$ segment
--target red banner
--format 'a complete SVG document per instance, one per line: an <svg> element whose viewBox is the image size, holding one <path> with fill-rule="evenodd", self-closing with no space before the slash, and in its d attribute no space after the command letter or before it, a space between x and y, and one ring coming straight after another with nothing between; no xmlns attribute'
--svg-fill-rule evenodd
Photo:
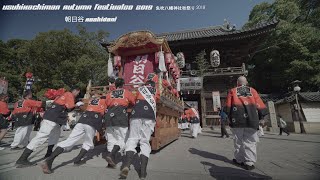
<svg viewBox="0 0 320 180"><path fill-rule="evenodd" d="M135 84L144 83L145 79L149 73L155 72L154 71L154 67L155 57L154 53L149 53L151 54L146 54L131 56L127 57L126 62L124 66L124 75L125 83L128 84Z"/></svg>

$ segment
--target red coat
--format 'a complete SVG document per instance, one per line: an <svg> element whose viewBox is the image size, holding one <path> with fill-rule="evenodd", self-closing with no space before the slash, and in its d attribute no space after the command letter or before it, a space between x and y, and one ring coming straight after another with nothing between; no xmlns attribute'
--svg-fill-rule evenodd
<svg viewBox="0 0 320 180"><path fill-rule="evenodd" d="M10 109L9 111L8 106L6 102L0 101L0 113L1 115L5 115L5 116L9 114L10 114Z"/></svg>
<svg viewBox="0 0 320 180"><path fill-rule="evenodd" d="M128 90L122 88L118 88L108 93L106 97L107 101L106 100L107 108L109 108L115 106L122 106L126 108L130 105L128 104L134 105L136 100L134 95Z"/></svg>
<svg viewBox="0 0 320 180"><path fill-rule="evenodd" d="M47 109L45 113L44 114L44 119L52 121L57 123L58 124L66 124L67 120L68 114L66 110L68 109L70 110L74 108L75 106L75 98L71 92L65 92L64 94L56 98L52 104L51 108Z"/></svg>
<svg viewBox="0 0 320 180"><path fill-rule="evenodd" d="M230 122L230 127L237 128L251 128L258 129L259 125L259 120L263 118L264 116L268 114L267 108L261 99L259 95L255 89L247 86L240 86L230 90L227 97L226 108L226 112L229 118Z"/></svg>
<svg viewBox="0 0 320 180"><path fill-rule="evenodd" d="M68 109L73 109L75 106L75 99L72 93L70 92L66 92L61 96L57 97L54 101L54 103L61 105Z"/></svg>
<svg viewBox="0 0 320 180"><path fill-rule="evenodd" d="M22 99L24 100L20 100L14 104L14 110L12 113L15 121L15 125L16 127L32 125L33 123L33 112L35 108L39 108L43 105L42 101L37 101L29 99Z"/></svg>
<svg viewBox="0 0 320 180"><path fill-rule="evenodd" d="M34 108L38 108L42 107L42 101L37 101L29 99L24 99L19 101L14 104L14 111L11 113L15 115L16 114L23 113L27 113L31 112Z"/></svg>
<svg viewBox="0 0 320 180"><path fill-rule="evenodd" d="M7 120L4 118L10 115L10 109L9 111L8 106L6 102L0 101L0 129L6 129L8 126Z"/></svg>
<svg viewBox="0 0 320 180"><path fill-rule="evenodd" d="M86 109L86 111L101 113L99 114L104 115L106 108L106 99L102 99L98 98L96 99L92 99L90 100L88 105Z"/></svg>
<svg viewBox="0 0 320 180"><path fill-rule="evenodd" d="M135 97L129 90L121 88L119 88L107 94L106 99L107 108L107 112L105 116L106 124L107 127L112 126L114 126L127 127L129 123L128 122L128 116L127 109L130 104L133 105L135 104Z"/></svg>

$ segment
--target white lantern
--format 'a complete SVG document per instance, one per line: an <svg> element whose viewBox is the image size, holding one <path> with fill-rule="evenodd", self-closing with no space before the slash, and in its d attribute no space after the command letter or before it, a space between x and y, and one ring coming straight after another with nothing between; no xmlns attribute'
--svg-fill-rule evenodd
<svg viewBox="0 0 320 180"><path fill-rule="evenodd" d="M182 52L178 52L177 55L177 60L176 61L179 67L179 68L183 68L185 65L185 58L183 53Z"/></svg>
<svg viewBox="0 0 320 180"><path fill-rule="evenodd" d="M212 67L218 67L220 64L220 54L218 50L214 50L210 52L210 59Z"/></svg>

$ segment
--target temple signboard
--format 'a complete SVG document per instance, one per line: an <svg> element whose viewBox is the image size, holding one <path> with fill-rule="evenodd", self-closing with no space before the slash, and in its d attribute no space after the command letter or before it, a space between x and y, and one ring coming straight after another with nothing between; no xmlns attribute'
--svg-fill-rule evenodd
<svg viewBox="0 0 320 180"><path fill-rule="evenodd" d="M220 108L221 108L220 93L219 91L214 91L212 92L213 104L213 108L214 112L217 112L219 107Z"/></svg>
<svg viewBox="0 0 320 180"><path fill-rule="evenodd" d="M201 77L189 77L187 78L180 78L180 87L181 89L179 90L201 90L203 86L203 78Z"/></svg>

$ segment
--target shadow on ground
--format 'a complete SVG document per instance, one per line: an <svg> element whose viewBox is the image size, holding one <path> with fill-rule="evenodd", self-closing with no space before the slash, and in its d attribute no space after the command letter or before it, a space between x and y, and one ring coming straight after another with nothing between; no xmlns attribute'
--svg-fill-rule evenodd
<svg viewBox="0 0 320 180"><path fill-rule="evenodd" d="M191 154L195 154L205 158L212 159L225 162L228 163L233 164L232 160L229 159L224 156L223 156L209 152L200 150L194 148L190 148L189 151Z"/></svg>
<svg viewBox="0 0 320 180"><path fill-rule="evenodd" d="M216 134L221 135L221 134L222 133L213 131L209 131L205 130L207 131L201 131L204 133Z"/></svg>
<svg viewBox="0 0 320 180"><path fill-rule="evenodd" d="M81 160L85 163L84 164L89 160L95 158L93 157L97 157L104 152L105 148L105 145L100 145L98 146L97 146L93 149L88 151L83 160ZM74 159L76 156L74 158L68 161L63 162L59 165L53 168L52 170L55 170L61 167L65 166L74 162ZM72 149L72 150L79 149L83 146L81 145L77 145L79 146L74 146ZM64 153L67 153L71 151L71 150L68 151Z"/></svg>
<svg viewBox="0 0 320 180"><path fill-rule="evenodd" d="M309 143L313 143L320 144L320 142L312 141L297 140L293 139L288 139L280 138L266 137L264 136L259 138L266 139L270 139L274 140L287 141L300 142Z"/></svg>
<svg viewBox="0 0 320 180"><path fill-rule="evenodd" d="M206 166L210 166L209 171L211 176L217 179L218 180L242 180L265 179L272 179L271 177L263 175L253 172L236 168L228 167L224 167L215 165L209 162L201 162L202 164ZM209 152L200 150L194 148L190 148L189 151L191 154L195 154L205 158L210 159L216 160L224 162L231 164L235 164L231 160L223 156Z"/></svg>
<svg viewBox="0 0 320 180"><path fill-rule="evenodd" d="M202 164L206 166L210 166L209 171L211 176L218 180L261 180L267 180L272 179L271 177L263 175L253 172L240 169L238 169L230 167L226 167L218 166L208 162L201 162Z"/></svg>
<svg viewBox="0 0 320 180"><path fill-rule="evenodd" d="M83 159L84 164L89 160L93 159L95 157L99 157L101 153L103 159L106 159L107 154L106 145L104 144L102 144L95 147L95 148L87 152L87 153ZM137 172L139 175L140 173L141 166L140 159L138 153L136 153L132 162L132 164ZM73 163L75 156L74 158L64 162L52 168L52 170L55 170L62 167ZM124 160L125 156L122 156L120 152L118 153L117 153L115 161L117 165L118 164ZM81 147L81 145L77 146L76 146L71 150L80 149ZM137 152L141 151L139 150L141 149L137 148ZM71 152L70 151L70 150L66 152L65 153ZM106 161L106 168L108 164ZM122 169L122 168L123 167L119 168Z"/></svg>

